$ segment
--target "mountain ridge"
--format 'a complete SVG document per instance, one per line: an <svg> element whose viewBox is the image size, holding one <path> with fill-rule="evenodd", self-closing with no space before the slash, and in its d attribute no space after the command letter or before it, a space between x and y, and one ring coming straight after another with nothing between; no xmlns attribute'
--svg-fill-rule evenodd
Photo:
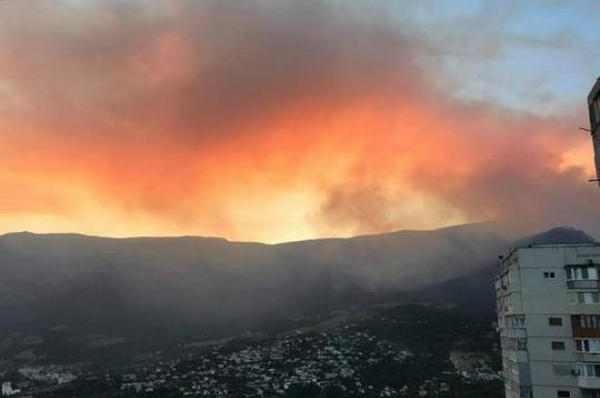
<svg viewBox="0 0 600 398"><path fill-rule="evenodd" d="M0 336L25 330L29 333L48 333L58 325L64 325L77 336L100 334L133 342L148 339L156 342L181 338L216 337L251 329L277 328L296 319L350 306L387 300L459 302L475 310L493 314L493 294L492 279L497 256L512 247L517 240L490 224L470 224L430 231L406 231L341 239L303 241L272 245L196 237L168 238L106 238L67 234L9 234L0 237L0 312L10 316L0 317ZM551 234L556 237L582 236L578 230L560 227Z"/></svg>
<svg viewBox="0 0 600 398"><path fill-rule="evenodd" d="M232 243L253 243L274 246L317 241L329 241L350 240L360 238L374 237L407 233L422 233L446 231L461 229L476 228L482 226L489 226L493 229L507 228L500 223L490 222L486 221L484 222L478 222L452 225L431 229L404 229L375 233L370 233L339 237L327 237L303 239L271 243L265 242L246 240L232 240L226 237L214 236L190 235L158 235L154 236L150 235L130 236L115 237L83 233L75 232L35 232L26 230L22 231L8 232L0 234L0 239L7 237L69 237L92 238L123 241L132 240L167 239L193 239L220 240Z"/></svg>

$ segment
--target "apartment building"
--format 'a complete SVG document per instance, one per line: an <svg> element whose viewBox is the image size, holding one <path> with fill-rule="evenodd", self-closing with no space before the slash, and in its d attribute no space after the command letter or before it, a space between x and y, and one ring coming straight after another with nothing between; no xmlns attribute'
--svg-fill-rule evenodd
<svg viewBox="0 0 600 398"><path fill-rule="evenodd" d="M501 258L500 269L496 281L497 308L506 394L507 398L525 397L530 398L600 398L600 245L592 243L576 244L535 244L512 250L507 257Z"/></svg>
<svg viewBox="0 0 600 398"><path fill-rule="evenodd" d="M595 161L598 185L600 182L600 108L600 78L598 78L590 92L587 99L590 123L590 132L592 137L595 157Z"/></svg>

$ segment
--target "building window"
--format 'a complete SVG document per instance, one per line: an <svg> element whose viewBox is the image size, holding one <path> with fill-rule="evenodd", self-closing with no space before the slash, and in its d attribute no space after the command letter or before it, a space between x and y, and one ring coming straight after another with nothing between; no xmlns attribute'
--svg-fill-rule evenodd
<svg viewBox="0 0 600 398"><path fill-rule="evenodd" d="M598 292L578 292L577 295L579 304L592 304L599 303L600 299L599 294Z"/></svg>
<svg viewBox="0 0 600 398"><path fill-rule="evenodd" d="M560 398L569 398L571 396L569 391L563 390L558 390L557 393L557 397Z"/></svg>
<svg viewBox="0 0 600 398"><path fill-rule="evenodd" d="M600 315L581 315L577 316L573 316L573 324L575 325L579 324L579 327L585 329L596 329L600 328Z"/></svg>
<svg viewBox="0 0 600 398"><path fill-rule="evenodd" d="M525 338L519 338L501 337L501 345L503 350L512 350L527 351L527 339Z"/></svg>
<svg viewBox="0 0 600 398"><path fill-rule="evenodd" d="M577 339L575 340L576 346L576 350L579 352L600 353L600 339Z"/></svg>
<svg viewBox="0 0 600 398"><path fill-rule="evenodd" d="M589 106L589 113L591 128L593 132L600 121L600 97L596 97L593 101Z"/></svg>
<svg viewBox="0 0 600 398"><path fill-rule="evenodd" d="M566 270L567 280L598 280L598 269L594 266L579 266L577 267L568 267Z"/></svg>
<svg viewBox="0 0 600 398"><path fill-rule="evenodd" d="M550 317L549 319L548 317L549 326L563 326L562 317Z"/></svg>
<svg viewBox="0 0 600 398"><path fill-rule="evenodd" d="M512 317L513 325L513 327L518 328L524 328L525 326L525 315L516 315Z"/></svg>
<svg viewBox="0 0 600 398"><path fill-rule="evenodd" d="M544 279L555 279L555 272L543 272L543 275Z"/></svg>
<svg viewBox="0 0 600 398"><path fill-rule="evenodd" d="M579 376L582 376L588 378L600 378L600 365L591 364L587 363L581 363L577 365L577 372Z"/></svg>
<svg viewBox="0 0 600 398"><path fill-rule="evenodd" d="M552 349L553 350L565 350L565 343L561 341L554 341L551 343Z"/></svg>
<svg viewBox="0 0 600 398"><path fill-rule="evenodd" d="M523 315L513 315L511 316L506 316L505 318L506 326L509 328L524 328L525 326L525 316Z"/></svg>
<svg viewBox="0 0 600 398"><path fill-rule="evenodd" d="M589 342L588 340L578 339L576 341L576 350L579 352L589 352Z"/></svg>

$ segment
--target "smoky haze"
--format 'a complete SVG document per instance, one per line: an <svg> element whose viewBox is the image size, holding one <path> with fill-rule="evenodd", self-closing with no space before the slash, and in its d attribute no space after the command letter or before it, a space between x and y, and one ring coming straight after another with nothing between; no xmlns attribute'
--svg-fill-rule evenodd
<svg viewBox="0 0 600 398"><path fill-rule="evenodd" d="M509 246L507 229L487 224L478 224L424 232L408 231L346 239L328 239L273 245L234 242L213 238L144 238L120 240L73 235L37 235L26 233L4 235L0 239L0 270L3 276L0 283L2 313L12 315L1 318L4 331L27 327L43 330L62 324L77 330L121 336L137 336L148 327L157 333L216 334L257 327L383 298L401 292L417 291L449 280L490 270L498 253Z"/></svg>

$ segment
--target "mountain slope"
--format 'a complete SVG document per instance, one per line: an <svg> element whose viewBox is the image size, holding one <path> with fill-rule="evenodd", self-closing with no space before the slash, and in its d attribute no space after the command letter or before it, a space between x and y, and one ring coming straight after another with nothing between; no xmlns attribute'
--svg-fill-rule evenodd
<svg viewBox="0 0 600 398"><path fill-rule="evenodd" d="M462 300L465 285L473 288L468 291L485 293L490 282L488 299L473 302L480 307L492 297L491 280L497 255L507 249L516 240L492 224L475 224L430 231L408 231L344 239L326 239L273 245L233 242L212 238L149 238L111 239L74 235L11 234L0 237L0 312L0 334L27 329L32 334L64 327L82 334L89 333L129 339L150 338L183 338L191 336L218 336L254 327L273 326L296 318L350 305L394 297L401 291L412 300L425 299ZM573 236L573 231L562 229L551 236Z"/></svg>

